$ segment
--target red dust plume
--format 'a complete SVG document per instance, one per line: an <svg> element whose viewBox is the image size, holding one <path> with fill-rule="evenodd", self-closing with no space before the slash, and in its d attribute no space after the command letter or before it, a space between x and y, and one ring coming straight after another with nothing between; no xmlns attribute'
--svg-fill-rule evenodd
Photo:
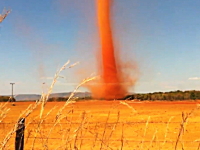
<svg viewBox="0 0 200 150"><path fill-rule="evenodd" d="M102 66L101 70L102 70L101 74L101 78L102 78L99 84L91 89L92 91L93 97L109 99L115 99L124 97L127 93L127 88L124 84L124 80L123 78L124 76L121 71L119 61L116 60L115 55L115 50L113 42L112 31L110 23L110 11L111 1L109 0L97 0L97 11L98 23L100 39L101 47L101 56Z"/></svg>

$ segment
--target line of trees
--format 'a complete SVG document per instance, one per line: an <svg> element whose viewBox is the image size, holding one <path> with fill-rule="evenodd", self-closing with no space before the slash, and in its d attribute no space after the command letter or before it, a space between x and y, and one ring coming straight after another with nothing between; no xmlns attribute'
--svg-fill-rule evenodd
<svg viewBox="0 0 200 150"><path fill-rule="evenodd" d="M0 102L5 102L9 101L9 98L11 97L7 96L0 96Z"/></svg>
<svg viewBox="0 0 200 150"><path fill-rule="evenodd" d="M16 100L14 97L13 99L9 96L0 96L0 102L6 102L10 101L11 102L15 102Z"/></svg>
<svg viewBox="0 0 200 150"><path fill-rule="evenodd" d="M136 94L128 95L124 98L126 99L130 99L131 100L135 99L140 100L148 100L152 101L157 100L172 100L170 101L179 100L195 100L200 99L200 91L193 90L189 91L184 91L176 90L178 91L162 92L146 93L142 94L134 93Z"/></svg>
<svg viewBox="0 0 200 150"><path fill-rule="evenodd" d="M135 99L143 101L146 100L152 101L157 100L162 100L166 101L171 100L169 101L182 100L200 100L200 91L193 90L189 91L184 91L176 90L178 91L162 92L146 93L140 94L142 93L137 93L129 95L128 95L122 99L130 100L134 100ZM49 98L48 102L49 101L67 101L68 97L52 97L54 98ZM4 102L11 101L10 97L8 96L0 96L0 102ZM90 97L78 97L73 99L76 101L87 100L91 100L94 98ZM14 100L15 102L15 99Z"/></svg>
<svg viewBox="0 0 200 150"><path fill-rule="evenodd" d="M49 102L60 101L67 101L68 99L68 97L53 97L48 99ZM72 97L72 99L76 100L74 101L88 100L92 100L92 97L88 97L90 96L86 97Z"/></svg>

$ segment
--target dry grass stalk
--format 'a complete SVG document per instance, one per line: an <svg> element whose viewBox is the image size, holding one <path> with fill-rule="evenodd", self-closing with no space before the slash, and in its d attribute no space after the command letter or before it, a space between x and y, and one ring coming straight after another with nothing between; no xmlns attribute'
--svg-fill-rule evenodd
<svg viewBox="0 0 200 150"><path fill-rule="evenodd" d="M108 142L111 137L112 137L113 133L116 129L116 127L119 122L120 115L120 111L118 111L117 118L116 122L115 123L112 128L111 132L108 138Z"/></svg>
<svg viewBox="0 0 200 150"><path fill-rule="evenodd" d="M78 149L77 142L79 135L82 131L83 126L86 120L86 113L85 110L82 114L82 115L81 119L82 117L81 122L79 126L74 132L75 136L74 134L75 137L74 144L74 149ZM82 144L81 143L79 148L81 149ZM82 135L81 136L82 138Z"/></svg>
<svg viewBox="0 0 200 150"><path fill-rule="evenodd" d="M65 143L65 145L67 145L70 138L70 134L72 126L72 122L74 110L73 108L71 112L72 112L72 117L71 115L69 127L67 131L67 135L66 133L67 137ZM65 149L67 149L66 146Z"/></svg>
<svg viewBox="0 0 200 150"><path fill-rule="evenodd" d="M118 111L117 115L117 119L111 130L110 134L107 139L106 141L108 142L107 145L107 150L108 148L113 149L109 147L109 141L111 138L113 134L113 133L116 129L117 125L119 122L120 115L120 111ZM97 139L97 136L94 138ZM98 135L98 134L97 133L97 135Z"/></svg>
<svg viewBox="0 0 200 150"><path fill-rule="evenodd" d="M68 122L70 124L72 120L72 115L70 120L68 120L68 116L68 114L69 116L71 112L73 114L74 109L73 111L74 108L71 108L66 114L67 114L65 118L63 118L63 120ZM63 131L62 134L63 132L62 137L62 142L66 140L65 139L67 131L66 127L64 127ZM59 123L62 124L62 122ZM61 127L62 129L62 126ZM65 132L65 133L64 134L64 132Z"/></svg>
<svg viewBox="0 0 200 150"><path fill-rule="evenodd" d="M0 106L0 124L7 115L10 109L11 108L4 107L6 106L8 102L4 103L6 104L1 103Z"/></svg>
<svg viewBox="0 0 200 150"><path fill-rule="evenodd" d="M53 80L51 85L47 93L45 94L43 93L40 100L39 101L41 104L42 102L40 114L40 119L41 119L39 123L36 131L35 136L33 143L32 148L34 148L35 138L36 140L37 134L39 132L40 126L44 120L43 118L42 120L42 114L43 116L44 109L49 97L53 90L53 88L55 84L56 83L58 78L60 77L59 74L64 70L67 68L71 68L78 64L78 63L73 64L68 67L66 66L68 65L70 61L69 61L63 65L56 73ZM47 137L50 137L49 136L50 134L53 129L56 125L61 119L62 119L64 118L59 118L57 121L57 123L54 124L53 128L51 128L51 129ZM43 146L47 148L47 144L43 144L45 145ZM50 112L46 115L48 116L52 110L50 110ZM47 138L46 142L48 142L48 138Z"/></svg>
<svg viewBox="0 0 200 150"><path fill-rule="evenodd" d="M153 145L153 143L156 139L156 135L158 131L157 132L157 128L156 131L155 131L150 143L148 150L150 150L150 149Z"/></svg>
<svg viewBox="0 0 200 150"><path fill-rule="evenodd" d="M121 140L121 148L119 149L123 150L124 144L124 124L123 122L122 127Z"/></svg>
<svg viewBox="0 0 200 150"><path fill-rule="evenodd" d="M143 137L143 139L141 143L140 148L141 149L143 150L143 146L146 134L149 122L150 118L150 117L149 115L146 123L144 132Z"/></svg>
<svg viewBox="0 0 200 150"><path fill-rule="evenodd" d="M98 124L97 122L95 125L95 131L94 129L95 132L94 133L90 131L87 132L92 133L90 134L94 135L94 141L91 148L92 150L95 149L97 148L95 148L96 144L97 141L101 141L102 144L106 145L107 148L105 149L109 149L113 150L114 149L110 147L108 142L106 143L107 142L103 140L102 142L102 136L98 131L98 126L97 128ZM100 137L98 136L101 135Z"/></svg>
<svg viewBox="0 0 200 150"><path fill-rule="evenodd" d="M102 136L101 141L100 150L103 148L104 141L104 137L105 135L108 122L108 121L110 117L111 109L108 113L108 114L105 124Z"/></svg>
<svg viewBox="0 0 200 150"><path fill-rule="evenodd" d="M40 117L41 119L44 109L44 108L47 102L49 97L53 90L53 88L55 84L56 83L58 78L60 77L59 74L64 70L67 68L71 68L78 64L79 62L73 64L67 67L67 65L71 62L69 61L67 62L58 70L54 76L54 78L50 87L49 88L47 93L43 95L41 108Z"/></svg>
<svg viewBox="0 0 200 150"><path fill-rule="evenodd" d="M200 150L200 142L199 142L197 150Z"/></svg>
<svg viewBox="0 0 200 150"><path fill-rule="evenodd" d="M4 108L8 103L8 101L4 103L1 103L0 105L0 109Z"/></svg>
<svg viewBox="0 0 200 150"><path fill-rule="evenodd" d="M96 145L97 140L98 141L101 141L100 145L100 149L103 149L103 145L107 146L106 147L106 149L110 149L112 150L112 149L109 145L109 138L108 136L108 140L105 141L104 137L105 137L106 130L109 118L110 118L110 114L112 109L114 108L112 107L111 107L108 113L105 124L103 132L101 136L102 137L97 137L100 135L98 131L98 121L95 125L94 132L89 131L89 133L90 133L95 136L94 141L92 145L92 149L94 149ZM112 130L110 135L111 137L112 135ZM119 118L119 115L118 116Z"/></svg>
<svg viewBox="0 0 200 150"><path fill-rule="evenodd" d="M60 117L60 118L55 121L57 122L54 122L53 126L52 126L47 135L45 143L46 147L48 145L48 141L53 130L60 122L60 121L66 117L67 116L62 116L64 117Z"/></svg>
<svg viewBox="0 0 200 150"><path fill-rule="evenodd" d="M200 142L200 139L197 139L193 142Z"/></svg>
<svg viewBox="0 0 200 150"><path fill-rule="evenodd" d="M95 125L94 132L95 136L94 141L92 145L92 150L95 148L97 139L98 139L98 135L97 128L98 123L97 121ZM90 132L91 134L91 131L89 131ZM93 134L94 133L92 133L92 134Z"/></svg>
<svg viewBox="0 0 200 150"><path fill-rule="evenodd" d="M184 111L183 113L182 111L182 123L180 124L180 128L176 141L175 146L175 150L177 150L177 147L179 142L181 138L184 133L185 129L185 124L186 124L188 119L191 115L192 114L194 110L194 108L191 112L185 115Z"/></svg>
<svg viewBox="0 0 200 150"><path fill-rule="evenodd" d="M34 130L36 130L35 133L32 145L32 148L30 149L34 149L35 141L37 137L38 132L42 131L41 130L41 125L45 120L51 113L56 107L55 105L52 109L50 109L48 113L42 118L40 118L40 120L38 124L37 125L36 129ZM44 140L42 140L43 146L43 147L47 148L48 147L44 144Z"/></svg>
<svg viewBox="0 0 200 150"><path fill-rule="evenodd" d="M169 120L168 121L167 126L166 124L166 129L164 137L164 141L163 141L162 145L163 147L166 142L166 140L169 128L169 124L174 117L175 116L171 116Z"/></svg>
<svg viewBox="0 0 200 150"><path fill-rule="evenodd" d="M71 103L75 103L71 101L70 101L73 96L74 96L76 91L83 85L88 82L92 81L93 80L97 78L95 77L92 77L84 79L77 87L76 85L76 87L72 93L70 95L68 99L61 109L59 109L58 113L56 115L55 121L62 115L62 111L66 108L65 107Z"/></svg>
<svg viewBox="0 0 200 150"><path fill-rule="evenodd" d="M45 143L45 144L47 148L48 142L48 141L52 132L57 125L61 125L61 122L60 121L64 119L65 118L67 118L65 117L70 113L72 113L73 115L74 110L72 109L73 110L69 110L66 116L64 116L60 117L55 121L53 125L50 129L47 135ZM70 138L70 131L72 123L72 118L71 116L71 121L68 123L70 123L70 127L68 131L68 135L67 133L68 136L66 141L70 141L72 139L68 139ZM64 138L63 136L62 139ZM61 147L63 147L62 145Z"/></svg>
<svg viewBox="0 0 200 150"><path fill-rule="evenodd" d="M40 126L41 122L39 122L37 128L36 127L35 132L34 139L33 140L31 149L34 150L35 142L38 132L41 133ZM42 138L42 140L43 140L43 139Z"/></svg>
<svg viewBox="0 0 200 150"><path fill-rule="evenodd" d="M69 126L68 129L67 129L63 132L62 139L62 143L65 143L63 144L62 144L56 148L54 149L57 150L58 150L62 148L64 149L68 149L69 142L72 141L72 137L70 140L71 134L70 133L72 128L73 120L72 122L74 109L73 107L67 114L71 113L72 114L69 121L67 122L69 122ZM55 123L54 122L53 129L55 127ZM65 118L67 118L66 116ZM52 131L52 128L51 129Z"/></svg>
<svg viewBox="0 0 200 150"><path fill-rule="evenodd" d="M83 142L84 132L86 134L88 128L89 120L88 122L88 117L86 116L86 112L84 111L81 116L81 121L79 125L76 130L73 131L73 134L68 134L69 136L67 138L67 142L66 140L65 144L63 144L56 148L56 150L61 148L63 147L64 149L68 149L67 145L68 147L69 143L70 145L71 148L71 144L73 140L73 146L74 147L69 149L72 149L77 150L82 148ZM68 131L69 133L71 128L71 126ZM79 139L80 139L80 143L78 144ZM85 132L82 130L85 129L86 129ZM72 120L70 123L72 124Z"/></svg>
<svg viewBox="0 0 200 150"><path fill-rule="evenodd" d="M80 145L79 149L82 149L83 142L83 138L81 137L86 137L85 136L89 129L89 117L88 117L84 120L86 120L84 124L83 125L82 129L85 129L83 130L85 131L81 130L81 134L80 138L81 138ZM91 116L90 117L91 119Z"/></svg>
<svg viewBox="0 0 200 150"><path fill-rule="evenodd" d="M134 108L124 101L120 101L120 104L122 104L126 106L132 110L132 112L137 113L137 112Z"/></svg>

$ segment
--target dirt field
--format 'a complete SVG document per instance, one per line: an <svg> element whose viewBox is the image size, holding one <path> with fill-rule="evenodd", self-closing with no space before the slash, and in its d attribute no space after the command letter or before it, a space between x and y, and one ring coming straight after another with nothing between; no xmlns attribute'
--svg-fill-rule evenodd
<svg viewBox="0 0 200 150"><path fill-rule="evenodd" d="M84 150L95 149L97 150L102 149L111 149L115 150L119 149L128 150L147 150L145 149L168 150L174 149L181 150L197 150L200 145L200 111L198 101L170 102L147 102L125 101L83 101L70 104L62 111L60 118L57 114L58 110L64 105L64 102L51 102L47 103L43 116L39 117L41 106L38 106L36 110L26 119L25 140L25 150L33 149L37 150L44 149L54 150L55 149L80 149ZM5 106L10 109L10 110L3 121L0 124L0 141L3 143L5 138L13 128L20 115L29 105L34 103L28 102L17 102L15 107L10 104L10 103ZM9 139L4 149L14 149L15 132Z"/></svg>

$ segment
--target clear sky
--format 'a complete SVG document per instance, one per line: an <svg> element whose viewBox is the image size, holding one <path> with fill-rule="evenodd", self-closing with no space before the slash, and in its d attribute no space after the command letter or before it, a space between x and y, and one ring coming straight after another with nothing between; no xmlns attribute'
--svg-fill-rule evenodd
<svg viewBox="0 0 200 150"><path fill-rule="evenodd" d="M97 73L97 56L99 47L95 0L50 0L46 1L42 0L0 0L0 11L4 8L12 9L12 11L4 21L0 25L0 95L11 94L11 87L10 82L15 82L14 89L15 94L33 93L40 94L43 88L47 88L51 82L56 70L69 60L73 63L79 61L80 64L61 73L65 78L59 79L55 87L53 92L67 92L72 91L77 84L84 78L89 76L94 73ZM137 82L130 90L130 92L148 92L178 90L200 90L200 1L192 0L113 0L112 15L113 34L117 48L120 52L120 57L124 63L128 62L137 67L137 70L132 70L131 74L137 74L138 78ZM79 91L88 91L84 87ZM46 82L45 87L41 87L43 82Z"/></svg>

